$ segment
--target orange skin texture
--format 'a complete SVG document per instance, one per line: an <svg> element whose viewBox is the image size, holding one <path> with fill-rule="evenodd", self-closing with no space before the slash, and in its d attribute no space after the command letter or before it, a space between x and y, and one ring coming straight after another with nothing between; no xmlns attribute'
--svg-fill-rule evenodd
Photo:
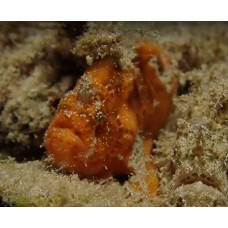
<svg viewBox="0 0 228 228"><path fill-rule="evenodd" d="M150 160L150 153L152 146L153 139L157 136L159 129L165 125L168 116L172 109L172 97L176 90L176 84L174 78L171 83L172 91L168 93L165 86L159 78L156 71L149 63L152 57L157 57L158 64L164 72L171 63L167 55L157 46L148 41L144 41L140 46L136 48L137 56L133 63L140 70L137 72L132 70L124 71L116 67L115 62L111 59L104 59L94 63L84 74L76 84L74 90L66 95L59 104L54 117L46 131L44 140L47 153L53 156L54 164L59 167L63 165L64 171L78 173L81 177L92 178L106 178L113 175L123 175L138 172L129 166L129 159L132 154L133 147L137 133L141 135L144 141L144 156L149 159L146 165L149 174L145 177L148 185L148 190L150 194L155 194L158 187L158 179L154 168ZM140 192L139 183L133 183ZM153 105L156 99L158 105Z"/></svg>

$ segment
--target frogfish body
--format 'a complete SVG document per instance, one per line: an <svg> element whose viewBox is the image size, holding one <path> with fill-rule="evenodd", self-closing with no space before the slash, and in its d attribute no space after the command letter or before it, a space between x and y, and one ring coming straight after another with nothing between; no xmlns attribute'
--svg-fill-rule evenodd
<svg viewBox="0 0 228 228"><path fill-rule="evenodd" d="M170 66L171 62L167 55L157 46L148 41L144 41L143 44L136 48L137 56L133 61L136 69L123 70L116 66L115 62L112 58L108 58L97 61L90 67L78 81L74 89L66 94L62 99L59 104L54 117L46 131L44 140L46 149L48 154L52 155L54 164L58 167L62 166L67 172L76 173L85 178L106 178L110 176L137 173L129 164L129 159L132 154L133 147L137 134L141 135L144 141L143 148L145 152L144 156L149 158L153 140L157 135L159 131L165 124L168 116L172 108L172 98L176 88L176 84L173 78L170 83L171 87L171 91L167 91L166 87L159 78L159 72L163 72ZM148 163L148 174L152 169L153 177L153 184L148 179L148 185L152 185L151 190L155 194L158 185L158 181L152 164ZM155 59L159 69L155 69L150 62ZM150 178L150 174L146 178Z"/></svg>

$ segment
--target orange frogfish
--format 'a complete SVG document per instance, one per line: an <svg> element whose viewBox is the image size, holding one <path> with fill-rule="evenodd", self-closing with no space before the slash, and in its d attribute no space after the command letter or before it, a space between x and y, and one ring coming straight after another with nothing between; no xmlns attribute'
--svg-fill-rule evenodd
<svg viewBox="0 0 228 228"><path fill-rule="evenodd" d="M132 61L136 69L124 70L117 66L111 57L100 60L94 63L77 82L75 88L64 96L59 104L54 117L46 131L44 140L47 153L53 157L54 165L58 167L62 166L65 171L78 174L82 177L89 178L105 178L116 175L123 175L138 172L129 166L129 159L132 154L134 142L138 133L143 139L144 157L150 157L153 139L157 136L159 129L163 127L172 108L172 98L176 90L176 83L173 77L170 82L171 91L167 91L166 87L159 78L159 72L164 72L171 65L171 61L164 51L156 45L149 41L144 40L141 45L136 48L137 57ZM151 185L151 192L156 193L158 182L152 163L147 162L146 166L154 172L152 172L154 183L147 182ZM152 59L156 59L158 70L151 63ZM145 178L149 179L150 175Z"/></svg>

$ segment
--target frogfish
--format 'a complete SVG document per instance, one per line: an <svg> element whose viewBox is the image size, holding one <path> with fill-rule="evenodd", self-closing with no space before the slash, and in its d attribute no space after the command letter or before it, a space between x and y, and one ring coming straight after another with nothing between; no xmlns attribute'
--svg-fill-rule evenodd
<svg viewBox="0 0 228 228"><path fill-rule="evenodd" d="M78 174L81 178L95 179L102 179L117 175L126 175L130 174L137 175L138 170L134 170L129 164L129 160L132 155L133 147L138 134L143 140L143 153L148 171L147 175L145 176L150 194L155 194L158 187L158 178L150 156L153 144L153 140L158 136L159 131L165 124L172 109L172 99L176 91L176 82L174 77L171 78L169 83L171 89L169 91L161 79L161 74L170 68L171 64L171 60L163 49L149 40L144 40L135 48L136 56L132 61L135 69L122 70L111 56L96 61L88 68L77 82L73 90L68 92L61 100L58 106L54 116L44 136L44 142L48 155L53 156L53 162L56 167L62 167L66 172ZM138 183L132 183L137 188Z"/></svg>

